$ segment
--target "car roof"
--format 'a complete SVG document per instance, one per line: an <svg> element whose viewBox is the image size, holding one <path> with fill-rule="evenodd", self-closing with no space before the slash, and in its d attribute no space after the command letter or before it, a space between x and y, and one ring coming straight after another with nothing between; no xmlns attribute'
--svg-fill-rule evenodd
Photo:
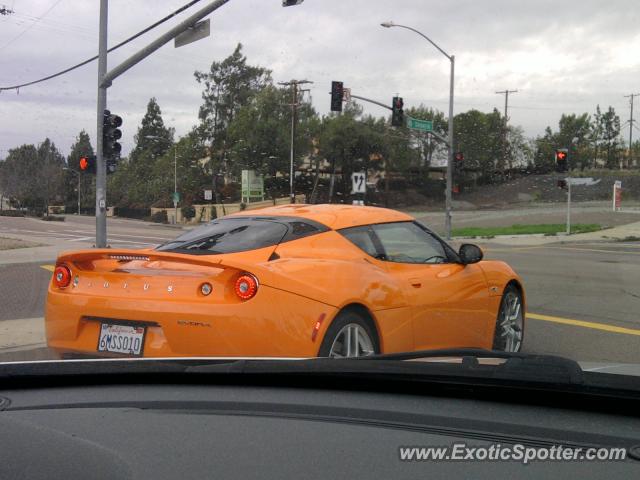
<svg viewBox="0 0 640 480"><path fill-rule="evenodd" d="M415 220L412 216L399 211L378 207L335 204L288 204L252 210L246 210L229 215L225 218L241 216L262 217L266 216L281 217L300 217L318 222L332 229L337 229L372 224Z"/></svg>

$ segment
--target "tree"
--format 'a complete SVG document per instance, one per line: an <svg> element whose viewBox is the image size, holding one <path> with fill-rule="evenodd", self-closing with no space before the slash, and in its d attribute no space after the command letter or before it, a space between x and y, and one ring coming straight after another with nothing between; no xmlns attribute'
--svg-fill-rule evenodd
<svg viewBox="0 0 640 480"><path fill-rule="evenodd" d="M159 158L166 154L172 146L174 133L173 129L166 127L162 118L161 110L155 98L151 98L148 103L146 112L134 138L136 144L130 155L127 162L121 161L117 171L110 183L116 189L110 195L110 201L117 205L138 208L148 207L157 199L153 195L153 191L157 189L158 182L162 181L162 177L154 177L155 164Z"/></svg>
<svg viewBox="0 0 640 480"><path fill-rule="evenodd" d="M155 163L152 175L157 181L153 182L151 192L152 198L156 199L152 206L161 207L168 207L173 205L172 196L174 189L174 161L176 162L177 186L178 190L181 194L181 204L186 207L196 203L200 203L203 199L203 189L212 189L212 178L206 170L207 165L204 161L206 157L206 151L196 133L192 132L183 137L175 144Z"/></svg>
<svg viewBox="0 0 640 480"><path fill-rule="evenodd" d="M62 203L63 200L64 174L65 159L50 139L46 138L37 148L37 163L35 173L36 186L40 191L41 197L43 201L44 211L48 216L48 208L52 199L56 203Z"/></svg>
<svg viewBox="0 0 640 480"><path fill-rule="evenodd" d="M404 112L411 117L424 120L428 120L433 122L433 132L446 139L448 133L448 123L444 113L434 109L426 107L422 104L418 107L413 107ZM432 135L421 135L418 139L418 145L420 149L421 167L426 170L430 166L433 156L436 151L446 149L446 146L439 141L434 139Z"/></svg>
<svg viewBox="0 0 640 480"><path fill-rule="evenodd" d="M151 162L145 166L149 167L154 161L168 150L173 142L173 137L174 133L173 129L165 127L160 108L155 98L151 98L148 103L146 112L134 138L136 144L129 157L130 163L135 166L140 163Z"/></svg>
<svg viewBox="0 0 640 480"><path fill-rule="evenodd" d="M90 156L94 155L94 150L91 144L89 134L83 129L78 135L74 143L71 147L70 153L67 158L67 166L69 170L66 171L64 177L65 201L65 205L77 204L78 196L82 199L91 191L93 194L93 176L80 173L79 168L79 159L84 156ZM88 205L92 203L87 199L84 203ZM95 198L94 195L89 195L89 199ZM80 191L73 193L79 187Z"/></svg>
<svg viewBox="0 0 640 480"><path fill-rule="evenodd" d="M584 113L580 115L572 114L563 114L559 121L559 130L555 137L556 148L569 148L569 169L579 168L584 169L587 165L589 161L589 137L592 130L591 119L590 114Z"/></svg>
<svg viewBox="0 0 640 480"><path fill-rule="evenodd" d="M490 181L497 170L502 171L504 153L507 149L505 145L505 137L503 132L504 122L499 112L495 109L489 115L474 109L467 112L458 114L454 118L454 129L455 149L464 153L466 167L477 169L483 181Z"/></svg>
<svg viewBox="0 0 640 480"><path fill-rule="evenodd" d="M201 132L207 140L220 143L226 135L226 130L240 108L248 104L253 95L271 83L271 71L261 67L247 65L247 59L242 53L242 44L239 43L232 54L221 62L213 62L208 72L196 71L194 75L197 81L205 86L202 96L204 102L199 111L199 117L201 124Z"/></svg>
<svg viewBox="0 0 640 480"><path fill-rule="evenodd" d="M208 72L195 71L196 81L204 86L202 94L203 103L199 110L200 123L197 130L201 140L211 146L211 156L212 170L218 172L226 160L226 153L228 146L228 128L241 108L249 104L253 96L272 83L270 70L260 67L248 65L246 57L242 53L242 44L238 44L232 54L221 62L213 62Z"/></svg>
<svg viewBox="0 0 640 480"><path fill-rule="evenodd" d="M555 170L555 163L554 152L556 147L554 135L550 127L547 125L544 136L536 138L535 142L534 165L537 173L548 173Z"/></svg>
<svg viewBox="0 0 640 480"><path fill-rule="evenodd" d="M619 138L620 132L620 120L619 116L615 114L614 108L610 106L608 110L601 117L602 146L606 152L605 165L608 168L617 168L621 167L621 143Z"/></svg>
<svg viewBox="0 0 640 480"><path fill-rule="evenodd" d="M344 199L349 195L351 187L350 176L356 170L368 169L370 157L375 153L381 156L382 147L384 143L384 120L378 122L370 118L362 122L362 108L354 102L345 106L341 115L332 114L323 118L318 143L319 154L330 161L332 176L329 197L330 202L335 192L334 184L335 174L340 170L342 177L342 192L337 193Z"/></svg>
<svg viewBox="0 0 640 480"><path fill-rule="evenodd" d="M280 173L288 174L290 165L291 108L287 104L290 100L288 91L269 85L253 97L249 103L240 109L229 127L228 141L232 145L230 154L232 161L231 170L237 177L242 169L253 169L274 179ZM302 158L311 153L313 146L313 139L316 135L319 127L319 118L310 103L302 101L296 112L295 161L297 165Z"/></svg>
<svg viewBox="0 0 640 480"><path fill-rule="evenodd" d="M51 200L62 201L62 183L64 159L50 139L47 139L37 146L31 145L24 145L10 150L8 155L2 165L0 180L0 187L6 196L13 198L20 207L26 207L39 212L46 212Z"/></svg>

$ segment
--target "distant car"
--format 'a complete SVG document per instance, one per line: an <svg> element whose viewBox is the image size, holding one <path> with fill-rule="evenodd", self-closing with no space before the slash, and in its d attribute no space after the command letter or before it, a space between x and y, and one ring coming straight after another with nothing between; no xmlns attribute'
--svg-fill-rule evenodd
<svg viewBox="0 0 640 480"><path fill-rule="evenodd" d="M228 215L192 230L154 249L134 250L96 249L64 253L58 258L46 301L46 335L48 346L64 358L91 356L134 356L157 357L196 356L307 357L351 357L449 347L474 347L518 352L523 341L525 296L521 279L507 264L499 261L482 261L482 252L476 245L464 244L458 253L431 231L406 213L381 208L341 205L286 205Z"/></svg>

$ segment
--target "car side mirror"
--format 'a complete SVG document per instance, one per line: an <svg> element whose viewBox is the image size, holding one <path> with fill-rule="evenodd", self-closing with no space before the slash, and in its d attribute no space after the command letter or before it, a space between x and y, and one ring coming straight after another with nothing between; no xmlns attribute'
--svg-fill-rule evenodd
<svg viewBox="0 0 640 480"><path fill-rule="evenodd" d="M476 263L483 259L483 253L481 249L477 245L471 244L461 244L459 251L459 256L463 265L466 265Z"/></svg>

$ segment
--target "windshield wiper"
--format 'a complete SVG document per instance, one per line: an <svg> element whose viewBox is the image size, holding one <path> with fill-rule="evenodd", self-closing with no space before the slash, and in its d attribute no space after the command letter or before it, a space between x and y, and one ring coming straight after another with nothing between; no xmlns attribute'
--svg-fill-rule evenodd
<svg viewBox="0 0 640 480"><path fill-rule="evenodd" d="M461 359L460 365L464 368L471 371L488 368L494 368L491 378L538 381L561 381L566 383L579 384L584 382L583 370L576 361L559 356L535 354L506 352L469 348L456 348L454 349L441 349L379 355L357 358L353 360L394 361L413 361L428 360L421 363L432 364L437 363L427 361L438 358ZM499 359L504 361L493 365L479 361L483 359Z"/></svg>

